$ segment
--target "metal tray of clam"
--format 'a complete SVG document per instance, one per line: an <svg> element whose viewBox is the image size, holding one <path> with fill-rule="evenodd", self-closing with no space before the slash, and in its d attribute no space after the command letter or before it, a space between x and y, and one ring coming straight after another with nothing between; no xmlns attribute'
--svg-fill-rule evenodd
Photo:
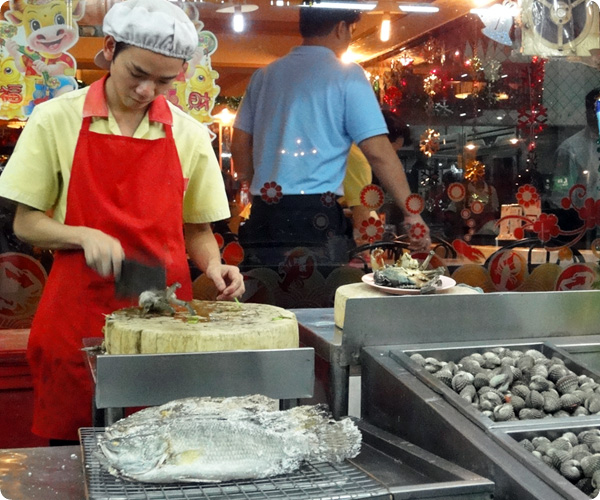
<svg viewBox="0 0 600 500"><path fill-rule="evenodd" d="M98 442L104 432L104 428L81 428L80 432L87 500L145 499L162 500L227 500L278 499L285 498L290 500L319 499L422 499L446 498L472 500L489 500L493 498L494 486L493 482L430 453L365 422L357 421L357 425L362 435L362 447L358 455L338 463L328 462L306 462L296 471L260 479L194 483L152 483L129 480L111 475L101 463Z"/></svg>
<svg viewBox="0 0 600 500"><path fill-rule="evenodd" d="M600 373L580 363L566 351L548 342L525 344L499 344L436 348L416 348L404 349L400 346L390 349L390 356L444 398L476 424L485 429L534 426L542 420L551 419L561 425L573 425L575 421L591 425L600 424Z"/></svg>
<svg viewBox="0 0 600 500"><path fill-rule="evenodd" d="M491 431L498 442L531 471L565 497L573 500L595 498L600 494L600 425L593 426L572 422L568 425L548 420L538 422L535 428L519 429L495 429Z"/></svg>

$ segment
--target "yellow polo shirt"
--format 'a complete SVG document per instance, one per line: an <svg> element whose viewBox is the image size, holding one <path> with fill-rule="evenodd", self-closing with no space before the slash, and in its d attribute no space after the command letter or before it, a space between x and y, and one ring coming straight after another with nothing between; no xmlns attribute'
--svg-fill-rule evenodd
<svg viewBox="0 0 600 500"><path fill-rule="evenodd" d="M361 205L361 192L364 187L372 183L372 172L371 167L367 159L358 146L353 143L350 149L347 159L347 167L345 177L343 182L344 196L339 202L346 206L351 207Z"/></svg>
<svg viewBox="0 0 600 500"><path fill-rule="evenodd" d="M43 211L53 209L54 220L64 223L67 206L67 195L73 157L83 119L83 108L88 88L69 92L35 107L0 178L0 196ZM169 103L173 116L173 135L181 164L184 178L189 179L184 196L182 220L188 223L206 223L229 218L230 212L221 171L213 150L207 127ZM150 122L147 113L134 134L135 138L152 140L165 136L163 125L157 122ZM93 133L121 135L117 122L109 109L107 118L93 117L90 129ZM143 189L145 179L141 178L139 188Z"/></svg>

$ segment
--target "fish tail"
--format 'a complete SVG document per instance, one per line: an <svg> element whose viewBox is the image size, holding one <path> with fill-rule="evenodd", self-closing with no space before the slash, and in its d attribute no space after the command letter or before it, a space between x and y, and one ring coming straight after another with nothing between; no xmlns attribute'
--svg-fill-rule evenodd
<svg viewBox="0 0 600 500"><path fill-rule="evenodd" d="M340 462L348 458L353 458L359 454L361 447L362 436L360 431L355 424L350 418L345 418L339 421L331 420L322 426L316 431L318 443L317 448L310 460L315 461Z"/></svg>

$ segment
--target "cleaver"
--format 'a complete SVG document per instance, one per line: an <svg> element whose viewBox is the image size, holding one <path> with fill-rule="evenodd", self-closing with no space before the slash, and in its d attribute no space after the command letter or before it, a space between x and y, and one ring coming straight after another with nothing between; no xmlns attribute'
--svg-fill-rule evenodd
<svg viewBox="0 0 600 500"><path fill-rule="evenodd" d="M166 290L166 269L162 266L155 266L144 264L135 260L126 258L122 263L122 266L120 278L115 282L115 295L119 298L138 298L141 293L149 289Z"/></svg>

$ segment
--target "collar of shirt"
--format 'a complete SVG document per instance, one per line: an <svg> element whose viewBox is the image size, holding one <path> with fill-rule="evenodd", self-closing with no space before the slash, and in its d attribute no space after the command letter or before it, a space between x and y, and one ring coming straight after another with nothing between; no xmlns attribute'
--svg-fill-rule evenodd
<svg viewBox="0 0 600 500"><path fill-rule="evenodd" d="M84 106L83 113L83 117L92 117L93 122L98 119L103 120L108 120L108 128L111 134L121 135L121 133L115 118L107 103L105 91L105 84L109 76L109 73L100 80L91 85L89 89ZM148 133L150 126L150 122L157 122L166 125L172 125L172 116L165 99L155 99L152 103L140 124L135 132L134 137L143 137Z"/></svg>

